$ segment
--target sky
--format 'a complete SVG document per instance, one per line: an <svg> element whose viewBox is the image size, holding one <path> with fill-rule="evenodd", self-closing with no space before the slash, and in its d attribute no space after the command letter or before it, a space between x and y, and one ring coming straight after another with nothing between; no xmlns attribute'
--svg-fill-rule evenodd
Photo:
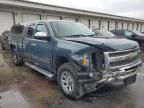
<svg viewBox="0 0 144 108"><path fill-rule="evenodd" d="M123 16L136 18L140 19L144 19L144 0L29 0L27 1L32 1L36 2L49 4L61 6L73 8L87 10L92 11L105 13L117 15Z"/></svg>

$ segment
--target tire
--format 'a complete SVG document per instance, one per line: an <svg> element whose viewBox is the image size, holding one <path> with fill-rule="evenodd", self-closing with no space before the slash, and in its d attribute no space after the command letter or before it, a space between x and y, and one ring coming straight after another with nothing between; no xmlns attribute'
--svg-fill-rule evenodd
<svg viewBox="0 0 144 108"><path fill-rule="evenodd" d="M59 69L58 70L57 79L59 88L60 88L64 95L71 99L78 99L82 97L85 93L84 93L82 85L81 86L78 82L77 75L76 76L77 71L76 71L77 69L70 63L66 63L62 65L61 65Z"/></svg>
<svg viewBox="0 0 144 108"><path fill-rule="evenodd" d="M18 54L14 48L12 51L12 55L13 63L17 66L19 66L23 64L23 60Z"/></svg>
<svg viewBox="0 0 144 108"><path fill-rule="evenodd" d="M2 50L5 50L6 49L3 44L2 42L1 45Z"/></svg>
<svg viewBox="0 0 144 108"><path fill-rule="evenodd" d="M2 47L2 50L6 50L6 48L4 47Z"/></svg>

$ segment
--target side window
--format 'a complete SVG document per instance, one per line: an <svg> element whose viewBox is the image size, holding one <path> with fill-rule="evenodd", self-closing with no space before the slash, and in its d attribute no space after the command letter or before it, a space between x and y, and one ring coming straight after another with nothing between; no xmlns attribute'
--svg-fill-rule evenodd
<svg viewBox="0 0 144 108"><path fill-rule="evenodd" d="M118 35L119 36L123 35L122 34L122 32L118 30L117 31L116 30L114 34Z"/></svg>
<svg viewBox="0 0 144 108"><path fill-rule="evenodd" d="M47 29L45 25L43 24L38 24L36 28L36 32L34 33L38 32L42 32L47 33Z"/></svg>
<svg viewBox="0 0 144 108"><path fill-rule="evenodd" d="M133 33L129 31L125 31L124 33L125 37L130 37L134 34Z"/></svg>
<svg viewBox="0 0 144 108"><path fill-rule="evenodd" d="M28 38L32 38L33 36L33 34L35 29L35 25L30 25L28 29L27 36Z"/></svg>
<svg viewBox="0 0 144 108"><path fill-rule="evenodd" d="M117 35L122 36L124 35L124 32L120 30L118 32L117 30Z"/></svg>

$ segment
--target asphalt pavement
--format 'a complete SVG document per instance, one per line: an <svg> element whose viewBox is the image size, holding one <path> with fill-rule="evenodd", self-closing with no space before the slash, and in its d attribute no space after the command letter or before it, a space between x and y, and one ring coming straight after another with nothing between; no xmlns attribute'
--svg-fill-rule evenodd
<svg viewBox="0 0 144 108"><path fill-rule="evenodd" d="M144 108L144 74L143 72L144 68L143 68L141 73L138 74L137 82L127 87L125 87L122 85L116 85L118 86L111 85L107 85L100 89L92 93L90 93L86 95L82 98L78 100L71 100L64 96L61 92L57 85L57 81L51 81L41 74L23 65L23 66L18 67L14 66L13 62L12 61L11 55L8 51L4 51L0 50L0 108Z"/></svg>

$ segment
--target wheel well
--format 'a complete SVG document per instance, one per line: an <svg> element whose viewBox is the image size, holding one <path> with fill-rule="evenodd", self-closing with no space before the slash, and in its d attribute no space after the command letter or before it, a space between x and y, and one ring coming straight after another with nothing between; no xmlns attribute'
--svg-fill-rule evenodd
<svg viewBox="0 0 144 108"><path fill-rule="evenodd" d="M63 64L67 62L69 62L69 60L65 57L57 57L56 62L54 63L56 63L55 67L56 69L56 73L58 69L62 64Z"/></svg>

